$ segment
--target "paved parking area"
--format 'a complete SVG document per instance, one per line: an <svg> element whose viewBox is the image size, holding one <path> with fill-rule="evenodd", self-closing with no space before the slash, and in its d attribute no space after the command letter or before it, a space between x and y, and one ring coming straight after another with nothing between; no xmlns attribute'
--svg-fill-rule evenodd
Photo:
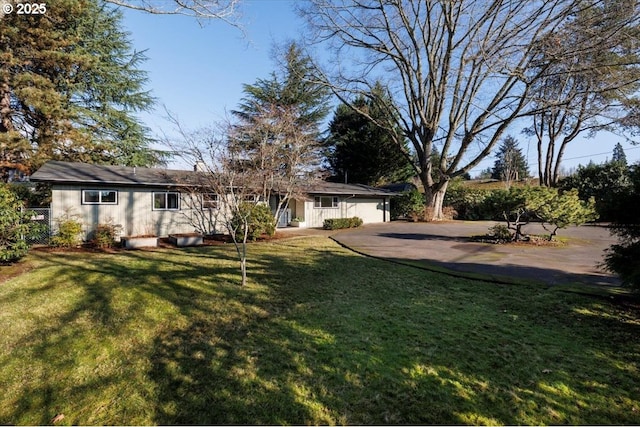
<svg viewBox="0 0 640 427"><path fill-rule="evenodd" d="M492 221L467 222L462 220L438 223L420 223L398 222L368 225L361 228L341 231L331 235L338 242L357 251L374 256L384 258L421 261L431 265L438 265L454 271L480 273L496 277L515 277L538 281L550 285L578 283L611 286L619 285L619 280L598 266L603 260L604 250L617 241L605 227L589 225L559 230L559 236L568 238L568 244L563 246L510 245L473 242L469 241L470 236L486 234L489 227L497 223ZM546 232L537 223L524 226L524 231L530 234L542 234Z"/></svg>

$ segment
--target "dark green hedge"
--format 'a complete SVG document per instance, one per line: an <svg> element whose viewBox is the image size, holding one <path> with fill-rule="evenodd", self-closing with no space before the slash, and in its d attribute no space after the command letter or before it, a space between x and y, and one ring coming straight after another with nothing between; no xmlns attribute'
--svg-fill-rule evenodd
<svg viewBox="0 0 640 427"><path fill-rule="evenodd" d="M328 230L332 230L348 228L357 228L363 224L363 219L356 217L350 218L343 218L325 219L323 225L323 229Z"/></svg>
<svg viewBox="0 0 640 427"><path fill-rule="evenodd" d="M462 187L455 187L447 190L444 201L444 205L452 207L457 212L456 219L467 220L487 220L494 219L490 208L488 210L487 202L496 190L486 189L477 189Z"/></svg>

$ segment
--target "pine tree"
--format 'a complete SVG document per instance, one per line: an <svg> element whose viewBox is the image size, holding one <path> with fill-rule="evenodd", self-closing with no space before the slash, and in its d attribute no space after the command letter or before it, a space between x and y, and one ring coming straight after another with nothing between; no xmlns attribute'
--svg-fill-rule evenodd
<svg viewBox="0 0 640 427"><path fill-rule="evenodd" d="M277 195L277 205L274 210L277 217L293 195L301 194L303 187L316 177L321 165L320 124L328 112L328 89L314 82L311 59L293 42L286 49L282 68L280 74L274 72L269 79L258 79L254 85L244 85L245 96L238 109L231 113L239 120L233 127L228 143L236 171L250 175L253 185L262 188L261 194L264 199L273 202L271 195Z"/></svg>
<svg viewBox="0 0 640 427"><path fill-rule="evenodd" d="M392 182L404 181L415 174L407 157L401 153L387 131L381 128L362 114L355 111L346 105L342 104L337 107L329 128L329 136L326 141L328 149L328 161L335 179L345 182L373 185ZM384 112L362 96L353 103L361 111L365 110L374 120L379 118ZM377 91L382 92L381 86L377 86ZM405 146L406 153L409 147Z"/></svg>
<svg viewBox="0 0 640 427"><path fill-rule="evenodd" d="M626 155L622 146L620 143L617 143L613 150L612 162L618 163L624 166L628 165L627 164L627 160Z"/></svg>
<svg viewBox="0 0 640 427"><path fill-rule="evenodd" d="M492 178L507 182L508 183L523 179L529 176L529 172L527 163L522 151L518 146L518 141L511 136L506 136L498 150L492 171Z"/></svg>
<svg viewBox="0 0 640 427"><path fill-rule="evenodd" d="M246 84L242 87L245 94L237 110L232 111L233 115L240 120L240 126L249 126L260 111L267 107L284 108L295 108L298 116L297 123L303 127L310 127L315 133L315 137L319 136L319 125L329 112L328 101L329 93L327 88L316 83L312 74L313 70L311 59L303 53L300 47L296 43L292 43L287 46L284 56L284 61L280 75L274 71L268 79L259 79L253 84Z"/></svg>
<svg viewBox="0 0 640 427"><path fill-rule="evenodd" d="M43 15L26 15L8 14L1 18L0 49L0 167L15 167L20 164L29 173L51 158L99 163L147 166L161 162L164 155L149 148L151 141L146 128L139 123L134 113L151 108L153 99L145 89L146 73L137 67L146 59L141 53L132 51L127 35L121 28L122 13L104 6L99 0L60 0Z"/></svg>

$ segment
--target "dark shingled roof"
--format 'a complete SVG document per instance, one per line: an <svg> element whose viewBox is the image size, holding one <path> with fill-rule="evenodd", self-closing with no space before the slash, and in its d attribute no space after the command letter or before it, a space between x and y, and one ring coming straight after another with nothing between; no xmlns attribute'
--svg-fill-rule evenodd
<svg viewBox="0 0 640 427"><path fill-rule="evenodd" d="M345 184L321 181L314 183L305 189L309 194L322 194L343 195L348 196L352 195L363 196L392 196L397 194L397 193L382 189L360 184Z"/></svg>
<svg viewBox="0 0 640 427"><path fill-rule="evenodd" d="M36 182L44 182L64 184L93 184L147 186L187 186L197 184L198 172L179 170L172 170L157 168L127 167L122 166L100 165L58 161L49 161L30 176L30 180Z"/></svg>
<svg viewBox="0 0 640 427"><path fill-rule="evenodd" d="M156 168L149 168L102 165L57 161L50 161L44 165L29 178L34 182L44 182L62 184L94 184L128 186L197 186L199 182L203 182L203 172L197 172L185 170L172 170ZM317 182L309 186L306 190L311 195L325 194L330 195L361 196L379 197L384 196L393 196L395 192L358 184L346 184L326 182Z"/></svg>

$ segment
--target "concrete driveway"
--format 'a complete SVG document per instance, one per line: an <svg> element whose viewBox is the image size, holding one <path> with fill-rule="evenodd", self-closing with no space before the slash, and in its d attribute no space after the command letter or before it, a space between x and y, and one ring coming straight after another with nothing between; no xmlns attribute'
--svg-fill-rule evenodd
<svg viewBox="0 0 640 427"><path fill-rule="evenodd" d="M595 285L613 286L621 284L617 278L601 269L598 265L603 261L604 250L617 241L604 226L588 225L559 230L559 236L568 238L568 244L564 246L513 245L470 242L468 237L487 234L488 228L497 223L492 221L466 222L462 220L438 223L420 223L396 222L368 225L361 228L340 231L332 236L338 242L361 253L383 258L424 262L426 266L438 266L458 272L477 273L491 276L497 280L515 277L552 285L581 283ZM542 227L537 224L529 224L522 229L529 234L544 234Z"/></svg>

